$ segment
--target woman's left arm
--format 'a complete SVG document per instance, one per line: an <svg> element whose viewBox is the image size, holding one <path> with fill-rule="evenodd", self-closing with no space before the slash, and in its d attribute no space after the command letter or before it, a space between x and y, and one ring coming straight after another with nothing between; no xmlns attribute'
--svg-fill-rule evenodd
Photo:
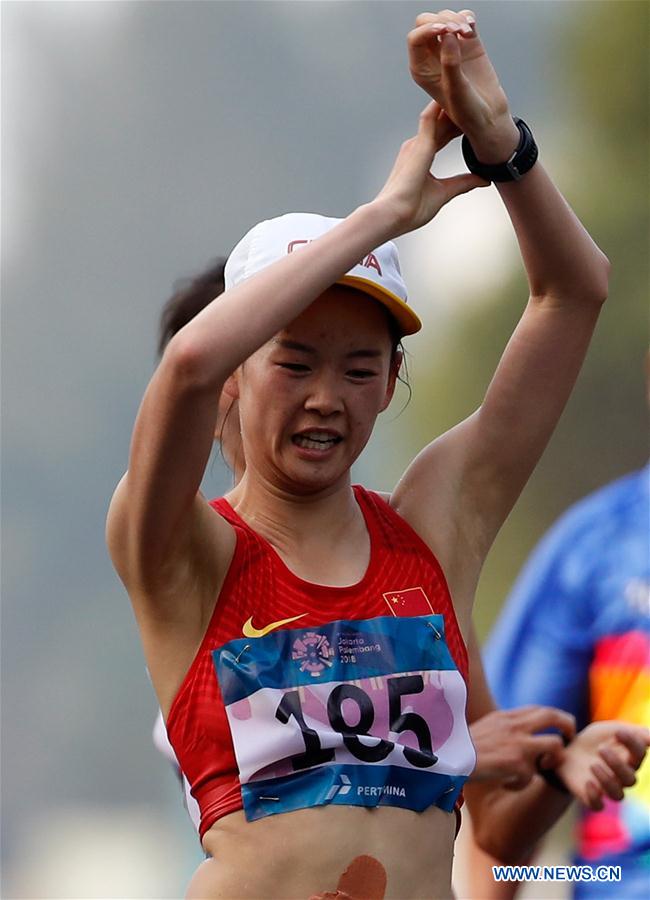
<svg viewBox="0 0 650 900"><path fill-rule="evenodd" d="M394 505L427 540L432 527L427 511L442 503L455 521L455 533L465 535L477 561L482 559L537 463L566 404L584 358L607 291L609 264L538 161L520 180L496 185L515 229L529 283L530 296L521 319L506 348L479 410L426 448L410 466L392 498ZM414 80L438 101L440 118L447 118L466 135L479 162L493 165L508 161L517 146L520 134L512 119L507 100L476 30L473 14L445 12L420 16L409 38L410 65Z"/></svg>
<svg viewBox="0 0 650 900"><path fill-rule="evenodd" d="M525 310L504 352L479 410L467 423L467 487L479 492L486 479L499 491L491 497L491 530L498 530L535 467L553 431L570 395L585 357L601 307L607 296L609 265L539 162L520 181L496 185L513 223L526 270L530 294ZM476 497L478 509L483 495Z"/></svg>

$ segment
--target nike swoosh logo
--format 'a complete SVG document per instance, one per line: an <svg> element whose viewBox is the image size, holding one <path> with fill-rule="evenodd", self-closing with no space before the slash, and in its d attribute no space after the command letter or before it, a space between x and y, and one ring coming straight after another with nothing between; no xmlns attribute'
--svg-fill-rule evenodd
<svg viewBox="0 0 650 900"><path fill-rule="evenodd" d="M252 623L252 616L243 624L242 632L245 637L256 638L264 636L273 630L297 620L308 614L304 613L296 616L276 621L260 629L255 628Z"/></svg>

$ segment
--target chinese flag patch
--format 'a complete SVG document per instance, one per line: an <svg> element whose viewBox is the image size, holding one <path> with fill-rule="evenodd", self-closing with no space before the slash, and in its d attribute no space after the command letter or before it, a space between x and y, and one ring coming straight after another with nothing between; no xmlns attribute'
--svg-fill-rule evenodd
<svg viewBox="0 0 650 900"><path fill-rule="evenodd" d="M428 615L434 613L433 609L427 596L422 587L416 587L395 591L387 592L382 595L392 615L396 617L409 616Z"/></svg>

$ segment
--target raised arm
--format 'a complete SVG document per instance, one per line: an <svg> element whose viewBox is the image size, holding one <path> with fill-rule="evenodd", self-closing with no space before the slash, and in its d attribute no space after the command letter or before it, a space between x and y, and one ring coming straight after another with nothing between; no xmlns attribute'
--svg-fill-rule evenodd
<svg viewBox="0 0 650 900"><path fill-rule="evenodd" d="M479 410L423 451L408 470L394 495L394 504L427 539L432 532L431 510L453 518L454 546L441 549L448 567L467 560L469 553L480 562L537 463L567 401L583 361L601 307L607 293L609 263L579 221L538 161L520 180L496 185L516 232L531 292L524 313L506 348ZM476 30L473 14L444 12L419 16L408 40L412 78L438 102L442 119L449 118L468 139L479 162L493 165L510 159L520 139L505 96ZM455 546L463 560L453 560Z"/></svg>
<svg viewBox="0 0 650 900"><path fill-rule="evenodd" d="M146 391L135 424L130 452L128 472L119 486L109 514L109 544L120 573L149 591L164 575L164 563L179 552L186 556L193 531L190 524L200 516L203 504L197 493L213 443L219 397L230 375L249 356L302 311L337 278L374 247L387 240L394 225L385 211L382 217L369 204L356 210L332 231L218 297L172 338Z"/></svg>
<svg viewBox="0 0 650 900"><path fill-rule="evenodd" d="M428 222L448 199L483 183L475 176L465 174L440 181L429 175L430 164L446 130L437 123L433 104L421 116L418 134L403 145L386 184L375 201L360 207L329 232L233 288L205 308L172 339L146 391L135 423L128 470L117 491L109 512L108 541L115 564L140 609L152 607L157 615L165 604L159 597L169 578L170 566L175 572L210 554L212 547L228 541L228 528L210 512L197 492L212 445L219 395L237 367L369 252L391 238Z"/></svg>

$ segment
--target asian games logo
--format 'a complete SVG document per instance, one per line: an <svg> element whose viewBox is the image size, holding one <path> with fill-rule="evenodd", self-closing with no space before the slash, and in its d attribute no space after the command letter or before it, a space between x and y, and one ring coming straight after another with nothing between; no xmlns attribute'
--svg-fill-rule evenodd
<svg viewBox="0 0 650 900"><path fill-rule="evenodd" d="M292 659L299 663L300 672L309 672L311 676L315 678L319 677L324 669L332 666L331 659L334 655L334 651L325 635L310 631L305 633L303 637L296 639L293 644L292 653Z"/></svg>

